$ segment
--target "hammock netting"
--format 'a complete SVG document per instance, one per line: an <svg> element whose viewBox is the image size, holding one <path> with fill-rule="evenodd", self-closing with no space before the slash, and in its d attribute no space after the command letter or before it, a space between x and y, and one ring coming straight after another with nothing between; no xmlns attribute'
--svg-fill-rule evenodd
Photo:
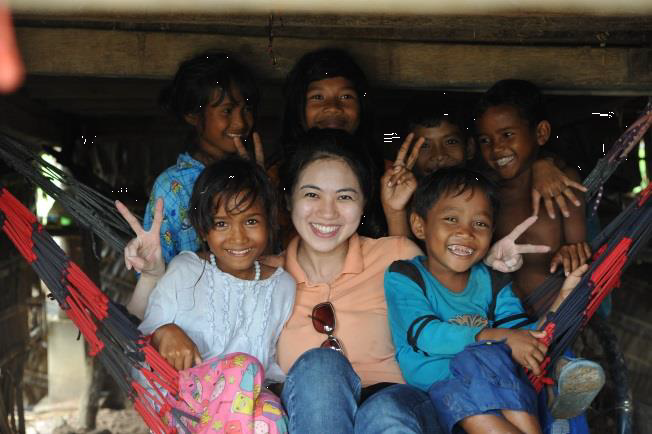
<svg viewBox="0 0 652 434"><path fill-rule="evenodd" d="M112 200L77 180L55 166L47 162L36 153L24 146L18 141L6 135L0 134L0 158L31 182L35 184L66 209L77 223L90 230L114 249L121 252L133 234L128 224L117 211Z"/></svg>
<svg viewBox="0 0 652 434"><path fill-rule="evenodd" d="M60 248L28 209L3 188L0 192L0 222L3 230L50 290L52 296L75 324L89 344L90 354L98 358L126 395L133 400L135 408L153 432L171 434L178 431L163 419L173 418L178 428L187 433L191 417L171 408L168 400L178 398L178 372L152 347L148 336L143 336L127 316L124 308L108 298ZM542 367L544 374L537 377L530 375L530 379L537 390L550 381L544 373L574 340L605 297L619 284L620 276L639 250L647 245L652 233L652 184L592 241L594 256L589 269L579 284L554 313L548 316L542 328L547 331L545 342L550 348ZM59 201L79 222L120 252L132 232L115 210L112 201L75 180L22 146L17 140L0 135L0 156L15 169ZM639 142L652 123L652 99L638 120L627 129L585 180L587 202L600 195L601 187L618 165ZM561 269L540 286L524 303L531 305L547 305L561 287L563 277ZM68 190L60 189L53 181L64 183Z"/></svg>

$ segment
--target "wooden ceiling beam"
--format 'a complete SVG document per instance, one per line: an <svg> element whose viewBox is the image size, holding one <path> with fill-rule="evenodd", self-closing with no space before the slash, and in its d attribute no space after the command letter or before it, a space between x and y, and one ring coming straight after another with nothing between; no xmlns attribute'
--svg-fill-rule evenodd
<svg viewBox="0 0 652 434"><path fill-rule="evenodd" d="M27 27L62 27L116 30L235 34L241 36L269 36L270 32L277 37L318 37L326 32L329 38L340 39L431 41L513 44L584 44L597 46L614 45L640 46L652 42L652 16L627 16L547 15L518 14L494 16L471 16L455 15L445 16L392 14L388 15L282 14L259 15L173 14L137 14L113 13L80 15L60 14L19 14L14 17L17 25Z"/></svg>
<svg viewBox="0 0 652 434"><path fill-rule="evenodd" d="M376 85L392 87L482 90L501 78L516 77L532 80L545 89L643 93L652 92L652 48L560 46L530 46L380 41L317 39L276 37L270 50L268 38L212 34L94 30L86 29L17 27L16 34L28 73L37 75L86 76L165 79L171 77L180 61L200 51L211 48L222 48L233 52L250 65L262 80L281 81L298 58L308 51L323 47L336 46L346 49L354 55Z"/></svg>

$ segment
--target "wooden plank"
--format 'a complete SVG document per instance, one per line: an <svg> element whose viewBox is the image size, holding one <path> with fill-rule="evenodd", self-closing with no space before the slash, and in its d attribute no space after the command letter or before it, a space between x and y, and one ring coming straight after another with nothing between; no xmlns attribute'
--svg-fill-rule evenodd
<svg viewBox="0 0 652 434"><path fill-rule="evenodd" d="M141 32L48 28L18 28L17 36L28 74L152 78L170 78L181 60L205 49L222 48L233 52L251 66L259 77L265 80L282 80L296 60L307 51L330 46L337 46L352 52L376 85L412 88L483 89L502 78L517 77L532 80L546 89L568 89L647 92L652 91L652 69L648 67L651 48L523 46L513 46L382 41L336 41L329 39L275 38L273 45L276 64L272 63L268 50L269 40L263 37L159 32Z"/></svg>
<svg viewBox="0 0 652 434"><path fill-rule="evenodd" d="M439 0L435 1L405 0L398 2L391 0L332 0L327 2L319 0L249 0L245 2L240 0L142 0L138 1L128 0L21 0L12 3L12 8L20 12L41 11L65 11L73 13L81 13L115 11L159 13L163 12L218 13L236 13L241 12L266 14L272 11L307 13L369 13L374 14L387 13L444 14L492 14L510 12L553 13L609 15L607 14L626 15L648 13L652 10L649 0L518 0L493 0L489 2L485 0Z"/></svg>
<svg viewBox="0 0 652 434"><path fill-rule="evenodd" d="M329 38L338 39L369 39L425 41L505 43L520 44L525 43L579 43L597 46L604 45L644 45L652 41L652 16L531 15L527 14L467 16L457 15L444 16L420 14L416 15L394 14L363 15L319 14L295 14L279 13L255 15L233 14L145 14L108 12L87 15L58 13L42 14L18 14L13 17L17 25L33 27L62 27L112 29L138 31L161 31L233 34L244 36L268 36L271 29L275 37L314 37L316 29L327 29Z"/></svg>

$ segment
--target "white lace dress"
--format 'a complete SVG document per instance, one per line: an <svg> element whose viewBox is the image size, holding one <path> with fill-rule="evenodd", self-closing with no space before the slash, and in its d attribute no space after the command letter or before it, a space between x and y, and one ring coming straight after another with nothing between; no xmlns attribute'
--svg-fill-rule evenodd
<svg viewBox="0 0 652 434"><path fill-rule="evenodd" d="M171 261L166 272L150 295L144 319L139 328L145 334L150 334L164 324L175 323L192 339L201 354L202 360L235 352L247 353L257 358L265 368L265 382L282 382L285 377L276 360L276 343L283 327L293 309L295 294L295 280L280 266L270 277L262 280L242 280L223 272L192 252L183 251Z"/></svg>

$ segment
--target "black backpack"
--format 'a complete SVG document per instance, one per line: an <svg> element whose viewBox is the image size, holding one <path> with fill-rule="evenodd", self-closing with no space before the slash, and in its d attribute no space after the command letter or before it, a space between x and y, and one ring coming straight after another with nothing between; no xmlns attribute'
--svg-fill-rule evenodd
<svg viewBox="0 0 652 434"><path fill-rule="evenodd" d="M495 328L503 324L519 319L525 320L511 327L512 329L521 327L535 321L525 313L511 315L500 320L494 322L496 302L498 294L512 279L510 274L497 271L493 269L489 268L492 291L492 298L488 310L487 319L490 325ZM397 260L390 265L389 271L401 274L408 278L417 284L423 292L424 296L427 296L426 286L421 273L415 264L406 260ZM407 342L415 352L421 351L424 355L429 356L426 352L419 349L417 343L420 334L427 324L434 320L441 320L436 315L423 315L413 320L408 329L407 334Z"/></svg>

